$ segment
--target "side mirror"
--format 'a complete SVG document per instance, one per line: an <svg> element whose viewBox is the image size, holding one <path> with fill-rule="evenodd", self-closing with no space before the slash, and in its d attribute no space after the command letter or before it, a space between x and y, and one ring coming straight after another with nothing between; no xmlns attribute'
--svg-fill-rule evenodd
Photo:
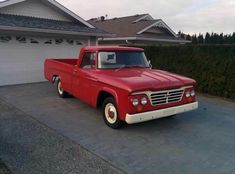
<svg viewBox="0 0 235 174"><path fill-rule="evenodd" d="M151 59L150 61L149 59L148 63L150 68L152 69Z"/></svg>

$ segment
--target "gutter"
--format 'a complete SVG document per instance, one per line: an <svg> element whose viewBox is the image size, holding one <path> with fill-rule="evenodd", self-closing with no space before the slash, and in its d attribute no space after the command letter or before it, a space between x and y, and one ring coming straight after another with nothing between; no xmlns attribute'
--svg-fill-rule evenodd
<svg viewBox="0 0 235 174"><path fill-rule="evenodd" d="M44 29L34 28L20 27L4 26L0 26L0 30L15 31L33 32L42 33L60 34L71 35L89 36L104 37L111 37L114 35L107 33L108 34L101 33L97 33L81 32L70 31L62 30L64 31L58 30Z"/></svg>
<svg viewBox="0 0 235 174"><path fill-rule="evenodd" d="M102 41L123 41L121 40L128 41L140 40L143 41L154 41L167 42L182 43L191 43L191 41L183 40L166 39L160 39L162 38L156 39L149 38L139 37L119 37L117 38L100 38L97 40Z"/></svg>

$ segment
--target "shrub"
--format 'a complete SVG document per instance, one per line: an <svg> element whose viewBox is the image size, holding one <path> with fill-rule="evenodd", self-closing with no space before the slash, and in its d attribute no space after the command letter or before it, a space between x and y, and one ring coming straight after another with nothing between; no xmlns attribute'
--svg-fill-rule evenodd
<svg viewBox="0 0 235 174"><path fill-rule="evenodd" d="M184 75L190 77L198 81L197 89L199 92L206 93L213 95L235 99L235 45L210 45L206 46L198 45L187 45L185 46L157 46L145 47L146 56L150 59L154 68L162 69Z"/></svg>

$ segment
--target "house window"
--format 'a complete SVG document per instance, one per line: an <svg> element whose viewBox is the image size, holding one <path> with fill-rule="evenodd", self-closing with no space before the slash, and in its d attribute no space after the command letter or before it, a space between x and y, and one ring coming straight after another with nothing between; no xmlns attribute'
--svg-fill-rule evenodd
<svg viewBox="0 0 235 174"><path fill-rule="evenodd" d="M79 41L76 41L76 45L83 45L83 43Z"/></svg>
<svg viewBox="0 0 235 174"><path fill-rule="evenodd" d="M0 34L0 42L6 43L10 41L11 40L12 40L11 36L1 36Z"/></svg>
<svg viewBox="0 0 235 174"><path fill-rule="evenodd" d="M30 39L30 43L36 44L40 44L38 43L40 42L35 39Z"/></svg>
<svg viewBox="0 0 235 174"><path fill-rule="evenodd" d="M26 37L20 36L16 36L16 40L20 43L26 43L27 41Z"/></svg>
<svg viewBox="0 0 235 174"><path fill-rule="evenodd" d="M62 44L63 43L63 39L55 39L55 44L58 45Z"/></svg>
<svg viewBox="0 0 235 174"><path fill-rule="evenodd" d="M70 39L67 39L66 42L70 45L74 45L74 40Z"/></svg>
<svg viewBox="0 0 235 174"><path fill-rule="evenodd" d="M45 44L52 44L52 40L48 40L43 43Z"/></svg>

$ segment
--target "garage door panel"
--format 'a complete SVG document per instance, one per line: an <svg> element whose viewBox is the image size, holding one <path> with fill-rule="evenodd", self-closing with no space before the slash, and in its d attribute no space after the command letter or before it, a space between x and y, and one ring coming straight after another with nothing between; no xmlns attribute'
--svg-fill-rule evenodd
<svg viewBox="0 0 235 174"><path fill-rule="evenodd" d="M66 41L61 44L56 44L53 41L52 44L47 44L41 39L37 39L41 42L37 44L29 43L30 42L25 43L20 43L16 40L12 40L7 43L0 43L0 86L5 85L18 84L36 82L44 81L44 64L45 58L76 58L80 49L84 45L68 44ZM83 39L83 44L87 46L88 41ZM50 39L54 41L56 39ZM43 39L46 40L48 39Z"/></svg>

